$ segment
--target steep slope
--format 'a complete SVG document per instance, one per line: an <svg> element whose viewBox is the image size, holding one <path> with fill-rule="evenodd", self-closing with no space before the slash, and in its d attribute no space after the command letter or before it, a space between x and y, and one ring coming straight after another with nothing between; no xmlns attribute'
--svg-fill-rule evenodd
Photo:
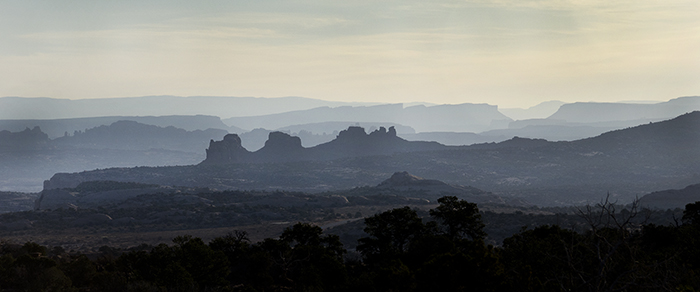
<svg viewBox="0 0 700 292"><path fill-rule="evenodd" d="M653 192L645 195L640 198L639 201L640 206L651 208L665 209L684 208L686 204L692 203L700 201L700 184L694 184L681 189L675 189Z"/></svg>
<svg viewBox="0 0 700 292"><path fill-rule="evenodd" d="M699 110L695 112L684 114L670 120L656 123L651 123L630 128L608 132L595 137L574 142L575 145L597 149L603 151L637 151L641 153L645 151L652 151L655 149L679 153L695 154L700 155L700 114Z"/></svg>

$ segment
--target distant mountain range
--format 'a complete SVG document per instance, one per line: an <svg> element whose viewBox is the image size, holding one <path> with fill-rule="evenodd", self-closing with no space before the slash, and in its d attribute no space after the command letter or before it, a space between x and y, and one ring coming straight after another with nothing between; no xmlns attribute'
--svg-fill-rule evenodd
<svg viewBox="0 0 700 292"><path fill-rule="evenodd" d="M396 171L407 171L423 177L432 177L453 185L470 185L505 198L520 199L541 205L579 204L597 201L608 193L623 203L656 190L682 188L700 181L700 112L694 112L669 120L611 132L592 138L568 142L551 142L544 140L517 138L498 143L490 143L459 147L450 147L434 143L435 149L416 148L414 152L393 151L389 144L374 148L368 145L356 147L340 138L325 144L327 148L312 155L293 137L279 133L271 136L270 146L249 154L214 157L212 153L246 153L240 149L229 152L224 145L239 145L232 134L222 141L210 143L208 161L197 166L118 168L69 174L57 174L45 183L45 189L74 187L81 182L99 180L127 181L163 185L172 185L221 189L279 189L318 192L377 184ZM408 142L379 131L374 137L382 137L377 141L395 141L397 146ZM336 155L332 160L321 159L321 153ZM361 131L367 140L357 140L369 143L371 134Z"/></svg>
<svg viewBox="0 0 700 292"><path fill-rule="evenodd" d="M700 97L696 96L675 98L667 102L655 103L606 103L584 102L561 104L556 112L545 118L527 119L519 119L510 123L507 129L495 129L479 133L479 135L489 137L510 137L515 136L533 138L541 138L553 141L571 141L596 136L609 131L631 127L652 122L656 122L668 119L693 111L700 110ZM516 110L510 112L517 114L522 113ZM507 109L501 112L509 112ZM548 104L540 104L544 106Z"/></svg>
<svg viewBox="0 0 700 292"><path fill-rule="evenodd" d="M291 125L317 123L330 121L341 122L362 122L367 123L384 121L409 126L419 132L440 131L471 132L478 132L495 128L505 128L511 119L499 112L496 106L480 104L439 105L427 107L423 105L410 106L404 108L403 104L388 104L384 105L353 107L348 106L332 108L326 107L268 115L241 117L235 117L223 120L226 124L248 129L259 127L270 129L275 129Z"/></svg>
<svg viewBox="0 0 700 292"><path fill-rule="evenodd" d="M221 137L227 134L226 130L213 129L188 131L171 126L165 127L144 124L133 121L117 121L110 124L64 134L60 137L52 139L37 126L31 129L27 128L18 132L0 131L0 191L40 191L42 181L58 172L72 172L100 168L146 166L184 165L196 164L205 158L205 150L209 140ZM197 121L197 117L181 119Z"/></svg>
<svg viewBox="0 0 700 292"><path fill-rule="evenodd" d="M603 103L583 102L568 104L558 101L545 102L527 109L499 108L493 105L481 104L438 105L430 104L382 104L333 102L297 97L272 98L147 96L126 98L76 100L8 97L0 98L0 130L17 131L38 126L53 139L71 133L123 120L130 120L163 127L172 126L188 130L222 129L241 135L244 147L252 151L260 149L268 134L261 131L280 131L299 136L304 146L309 147L328 142L335 138L334 133L356 124L366 128L395 126L399 136L412 141L428 139L447 145L466 145L483 142L499 142L513 137L540 138L555 141L570 141L591 137L609 131L667 119L695 110L700 110L700 97L683 97L660 103Z"/></svg>
<svg viewBox="0 0 700 292"><path fill-rule="evenodd" d="M65 149L103 149L136 150L162 149L167 150L197 153L202 153L202 148L206 146L208 140L228 134L228 131L217 129L197 130L189 131L171 126L162 127L124 120L115 122L107 126L101 126L81 131L54 139L51 143L54 147Z"/></svg>
<svg viewBox="0 0 700 292"><path fill-rule="evenodd" d="M42 98L0 97L0 119L58 119L109 116L159 116L182 115L208 115L222 117L247 116L253 116L270 114L328 106L336 107L345 106L372 105L372 103L335 102L301 97L287 97L271 98L249 97L195 96L188 97L172 96L145 96L141 97L134 97L72 100L66 99Z"/></svg>
<svg viewBox="0 0 700 292"><path fill-rule="evenodd" d="M198 115L194 116L112 116L62 119L16 120L0 120L0 130L3 130L15 132L30 128L38 127L52 139L75 133L77 131L82 131L101 126L106 126L119 121L132 121L148 125L163 127L175 127L189 131L213 129L220 129L238 133L245 131L242 129L225 125L219 117L211 116Z"/></svg>
<svg viewBox="0 0 700 292"><path fill-rule="evenodd" d="M559 101L554 100L541 103L526 109L516 108L499 108L499 111L510 118L514 120L537 119L547 118L556 112L565 102Z"/></svg>

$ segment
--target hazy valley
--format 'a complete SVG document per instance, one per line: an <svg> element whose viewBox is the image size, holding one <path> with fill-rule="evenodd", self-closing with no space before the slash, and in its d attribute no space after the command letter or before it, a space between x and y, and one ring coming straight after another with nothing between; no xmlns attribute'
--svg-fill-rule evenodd
<svg viewBox="0 0 700 292"><path fill-rule="evenodd" d="M593 217L602 214L613 220L625 219L619 233L633 227L644 231L628 238L645 241L659 238L648 228L667 228L667 232L690 232L687 205L700 200L700 97L685 97L658 104L547 103L529 110L503 110L491 105L326 105L275 113L282 107L260 99L270 107L257 115L223 118L212 115L191 115L135 116L114 105L106 117L66 117L55 119L0 119L0 234L7 254L19 255L33 249L56 262L75 287L99 286L100 277L111 277L118 289L136 289L119 273L141 273L140 283L154 283L150 273L122 265L142 256L142 263L156 264L159 252L182 252L188 244L200 244L199 250L226 251L228 260L252 268L261 259L232 257L232 248L243 255L270 258L260 275L275 276L279 249L294 253L306 245L289 243L289 235L302 241L323 234L341 252L337 264L361 274L347 283L360 285L365 277L382 278L373 271L373 256L366 247L377 239L372 220L416 220L409 249L398 253L417 277L425 277L422 267L433 263L414 249L428 243L432 259L446 247L432 246L446 241L455 246L447 258L480 250L515 267L514 259L524 255L513 243L542 232L572 232L581 236L597 231ZM463 213L473 206L479 234L472 238L447 236L438 212L451 197ZM69 266L81 264L100 266L109 262L118 269L90 274L90 282L82 282ZM246 282L245 287L269 287L244 278L226 283ZM509 280L497 280L494 285L519 285L517 276ZM359 257L368 264L362 268L350 268ZM458 271L474 264L474 258L456 266ZM3 98L0 102L25 102L17 98ZM142 101L162 101L163 97L148 97ZM174 104L198 98L171 99ZM229 104L251 100L230 98ZM318 106L318 100L299 103ZM681 238L675 245L688 245ZM595 245L582 238L580 243Z"/></svg>

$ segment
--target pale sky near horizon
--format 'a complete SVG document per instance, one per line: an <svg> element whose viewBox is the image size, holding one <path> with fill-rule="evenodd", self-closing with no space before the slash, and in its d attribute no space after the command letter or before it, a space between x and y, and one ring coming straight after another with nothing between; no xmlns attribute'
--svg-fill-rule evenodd
<svg viewBox="0 0 700 292"><path fill-rule="evenodd" d="M163 1L89 1L85 0L39 1L2 0L0 4L0 96L47 97L77 99L161 95L193 96L197 95L270 97L297 96L337 101L379 102L486 103L507 107L528 107L547 100L578 101L665 100L687 95L700 95L700 0L651 0L571 0L363 1Z"/></svg>

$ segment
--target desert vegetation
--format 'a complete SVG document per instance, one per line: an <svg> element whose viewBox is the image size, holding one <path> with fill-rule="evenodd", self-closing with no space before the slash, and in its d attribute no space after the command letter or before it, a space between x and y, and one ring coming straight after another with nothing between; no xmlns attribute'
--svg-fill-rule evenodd
<svg viewBox="0 0 700 292"><path fill-rule="evenodd" d="M284 229L279 236L252 242L245 231L235 230L206 242L200 238L185 234L175 237L170 244L144 245L123 249L103 245L96 253L85 254L67 251L59 246L48 247L32 242L22 244L2 243L0 262L0 288L19 291L366 291L686 291L697 289L700 264L697 241L700 236L700 202L689 204L674 224L662 225L648 223L649 215L633 205L622 208L608 201L576 210L586 228L577 230L554 224L523 229L504 240L501 245L486 244L486 226L477 205L454 197L443 197L428 213L407 207L395 208L364 218L364 235L360 238L356 249L346 249L338 235L326 232L319 226L307 223L295 223Z"/></svg>

